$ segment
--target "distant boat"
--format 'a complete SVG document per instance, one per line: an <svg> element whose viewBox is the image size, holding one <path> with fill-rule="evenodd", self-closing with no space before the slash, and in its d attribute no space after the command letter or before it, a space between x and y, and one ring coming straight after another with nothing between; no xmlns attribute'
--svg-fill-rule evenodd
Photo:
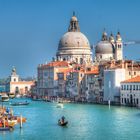
<svg viewBox="0 0 140 140"><path fill-rule="evenodd" d="M16 103L12 103L9 105L16 106L20 106L25 105L29 105L29 102L14 102Z"/></svg>
<svg viewBox="0 0 140 140"><path fill-rule="evenodd" d="M1 101L4 102L8 102L9 100L9 98L7 94L5 93L6 94L2 94L1 97Z"/></svg>
<svg viewBox="0 0 140 140"><path fill-rule="evenodd" d="M57 106L55 107L60 108L64 108L64 105L61 103L57 103Z"/></svg>
<svg viewBox="0 0 140 140"><path fill-rule="evenodd" d="M58 120L58 125L62 126L66 126L68 123L68 121L65 121L65 117L63 116L62 118Z"/></svg>
<svg viewBox="0 0 140 140"><path fill-rule="evenodd" d="M47 99L47 100L44 101L48 102L53 102L51 100Z"/></svg>

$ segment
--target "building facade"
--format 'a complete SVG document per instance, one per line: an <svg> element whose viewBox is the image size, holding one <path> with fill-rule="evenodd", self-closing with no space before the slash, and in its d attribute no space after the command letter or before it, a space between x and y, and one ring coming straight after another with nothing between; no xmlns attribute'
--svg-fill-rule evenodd
<svg viewBox="0 0 140 140"><path fill-rule="evenodd" d="M87 71L85 74L85 90L87 98L88 103L89 102L100 103L101 101L100 91L99 80L99 73L98 69L94 69L90 71Z"/></svg>
<svg viewBox="0 0 140 140"><path fill-rule="evenodd" d="M25 95L23 94L28 94L32 91L29 90L31 90L31 86L34 85L34 81L24 81L19 78L19 75L17 75L15 67L14 69L13 67L12 72L7 81L6 88L6 92L11 93L20 94Z"/></svg>
<svg viewBox="0 0 140 140"><path fill-rule="evenodd" d="M118 69L112 69L104 70L104 89L103 102L108 103L109 99L112 103L116 104L119 104L120 102L120 85L121 81L125 80L125 69L120 69L116 68Z"/></svg>
<svg viewBox="0 0 140 140"><path fill-rule="evenodd" d="M121 88L120 92L121 94L120 98L121 97L120 101L121 105L129 106L133 106L140 107L140 76L137 76L132 78L121 82Z"/></svg>
<svg viewBox="0 0 140 140"><path fill-rule="evenodd" d="M66 86L66 90L70 97L75 99L76 100L82 100L79 98L85 98L85 94L84 90L83 86L84 88L84 75L85 75L83 70L79 69L77 70L75 70L71 72L70 73L67 77Z"/></svg>
<svg viewBox="0 0 140 140"><path fill-rule="evenodd" d="M59 90L58 83L58 73L60 73L67 70L68 68L69 70L69 63L65 61L53 61L55 62L51 62L47 64L42 64L38 66L38 74L37 78L38 76L37 83L37 92L39 96L40 96L57 97L58 95L58 88Z"/></svg>

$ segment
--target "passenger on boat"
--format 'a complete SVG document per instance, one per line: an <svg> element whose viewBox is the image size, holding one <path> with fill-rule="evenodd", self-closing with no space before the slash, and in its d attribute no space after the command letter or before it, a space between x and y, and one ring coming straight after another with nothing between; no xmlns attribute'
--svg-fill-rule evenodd
<svg viewBox="0 0 140 140"><path fill-rule="evenodd" d="M62 116L61 121L63 124L65 122L65 118L66 117Z"/></svg>
<svg viewBox="0 0 140 140"><path fill-rule="evenodd" d="M66 126L68 123L68 121L66 121L64 116L62 116L61 119L58 120L58 125L62 126Z"/></svg>

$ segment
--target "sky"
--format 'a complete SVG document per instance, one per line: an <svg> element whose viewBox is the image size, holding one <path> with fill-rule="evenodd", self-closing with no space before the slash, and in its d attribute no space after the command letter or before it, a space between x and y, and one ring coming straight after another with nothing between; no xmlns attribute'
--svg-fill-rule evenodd
<svg viewBox="0 0 140 140"><path fill-rule="evenodd" d="M37 75L37 68L38 64L46 63L52 60L56 53L58 45L60 39L67 30L69 25L69 22L74 10L79 22L81 32L85 34L89 40L90 44L96 44L101 38L102 33L105 28L108 35L112 32L115 36L118 30L120 31L122 38L124 42L131 41L140 40L140 0L0 0L0 78L8 77L10 75L12 67L15 66L18 74L22 77L35 76ZM134 45L124 46L124 58L138 60L140 59L140 44ZM93 52L94 55L94 49Z"/></svg>

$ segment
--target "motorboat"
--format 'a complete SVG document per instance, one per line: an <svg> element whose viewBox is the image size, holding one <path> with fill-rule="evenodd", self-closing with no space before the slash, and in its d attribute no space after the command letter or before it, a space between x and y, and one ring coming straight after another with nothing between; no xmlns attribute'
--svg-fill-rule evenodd
<svg viewBox="0 0 140 140"><path fill-rule="evenodd" d="M1 101L4 102L8 102L9 100L9 98L7 94L2 94L1 97Z"/></svg>
<svg viewBox="0 0 140 140"><path fill-rule="evenodd" d="M29 102L25 101L27 102L20 102L10 103L10 105L15 106L20 106L25 105L29 105Z"/></svg>
<svg viewBox="0 0 140 140"><path fill-rule="evenodd" d="M64 108L64 105L61 103L57 103L57 106L55 107L60 108Z"/></svg>

